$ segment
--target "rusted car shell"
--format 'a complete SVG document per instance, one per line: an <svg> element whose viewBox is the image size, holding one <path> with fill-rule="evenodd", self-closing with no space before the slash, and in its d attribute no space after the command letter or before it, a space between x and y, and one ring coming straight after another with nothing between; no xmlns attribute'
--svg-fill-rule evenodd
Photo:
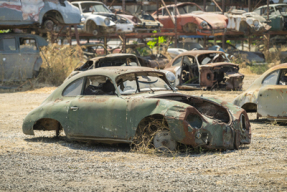
<svg viewBox="0 0 287 192"><path fill-rule="evenodd" d="M268 31L271 27L266 23L266 19L254 12L246 12L243 10L233 10L224 14L228 17L228 22L227 29L247 33L261 32Z"/></svg>
<svg viewBox="0 0 287 192"><path fill-rule="evenodd" d="M256 112L258 117L266 117L269 119L274 119L286 121L287 119L287 104L286 106L287 90L286 85L263 85L263 82L266 77L274 71L287 69L287 64L282 64L271 68L268 70L257 79L253 83L250 87L236 98L232 103L236 105L245 109L247 113ZM277 82L280 79L278 78Z"/></svg>
<svg viewBox="0 0 287 192"><path fill-rule="evenodd" d="M116 78L120 75L141 72L150 72L165 75L163 73L151 68L135 67L111 67L107 68L102 68L86 71L72 78L65 82L59 87L38 107L29 113L24 120L22 128L24 134L30 135L34 135L34 130L55 130L59 125L63 128L67 137L73 139L94 140L102 142L106 141L131 143L136 133L139 123L147 117L151 117L155 115L161 115L167 121L171 135L177 142L196 147L200 146L212 149L232 149L237 148L242 144L249 144L251 141L251 130L248 118L244 110L227 102L223 102L217 99L210 99L181 94L173 91L165 91L145 92L137 94L127 95L121 95L119 90L116 88L116 95L111 97L103 96L89 96L81 95L74 97L68 97L62 96L63 90L74 81L82 77L93 75L106 75L111 79L114 85L116 85ZM89 106L89 109L96 105L103 106L101 113L106 112L106 116L93 125L98 127L96 131L101 131L105 133L102 137L82 133L78 127L82 127L85 122L81 119L76 120L72 117L85 117L91 115L84 111L79 111L75 115L69 106L73 106L73 101L83 100L84 105ZM195 127L192 123L193 121L187 119L195 115L201 118L202 127ZM114 126L103 126L106 122L111 122ZM95 120L96 116L92 115L92 120ZM207 116L211 112L214 116ZM243 122L241 116L245 117Z"/></svg>
<svg viewBox="0 0 287 192"><path fill-rule="evenodd" d="M179 3L176 5L174 4L166 6L168 10L174 9L177 13L177 32L190 32L195 33L198 35L220 35L225 34L228 20L226 16L220 14L208 12L204 12L203 9L196 4L187 2L188 3ZM174 31L174 13L172 13L172 19L166 14L162 16L162 12L166 9L163 7L151 15L164 25L161 31L166 32L170 30ZM196 7L200 11L193 11L189 13L184 14L180 14L177 7L184 6L188 5ZM159 16L157 18L157 12Z"/></svg>
<svg viewBox="0 0 287 192"><path fill-rule="evenodd" d="M217 82L218 81L214 78L216 71L220 70L221 68L228 67L232 68L237 69L236 72L232 72L228 73L225 74L227 79L226 84L226 89L228 90L237 89L242 89L244 75L238 72L239 68L239 65L227 62L223 62L211 63L203 65L200 65L196 59L196 61L198 65L200 76L200 82L199 84L202 89L209 89L213 87ZM192 56L195 58L197 58L199 55L213 53L218 54L222 53L221 51L203 50L197 50L193 51L187 51L180 54L176 57L167 65L166 64L165 70L167 70L173 72L176 76L178 79L181 75L181 71L180 73L176 72L179 71L179 67L173 66L172 65L176 59L177 60L179 57L188 56ZM194 89L194 88L186 86L184 86L180 80L179 80L177 84L175 85L180 89Z"/></svg>
<svg viewBox="0 0 287 192"><path fill-rule="evenodd" d="M0 81L23 81L27 79L30 79L37 76L40 70L42 63L42 59L40 55L40 47L48 45L47 41L43 38L39 36L30 34L16 33L10 33L6 34L0 34ZM35 43L34 46L26 45L22 42L24 44L20 44L20 41L24 41L28 40L27 41L31 40Z"/></svg>

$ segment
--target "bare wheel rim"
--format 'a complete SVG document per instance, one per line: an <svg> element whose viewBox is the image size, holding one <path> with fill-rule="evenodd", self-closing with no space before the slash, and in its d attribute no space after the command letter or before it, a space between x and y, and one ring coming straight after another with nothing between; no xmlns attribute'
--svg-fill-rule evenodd
<svg viewBox="0 0 287 192"><path fill-rule="evenodd" d="M169 131L165 130L161 131L158 131L155 135L153 141L154 147L157 149L164 151L175 151L177 146L177 142L172 138Z"/></svg>
<svg viewBox="0 0 287 192"><path fill-rule="evenodd" d="M44 28L48 31L52 31L54 28L54 22L51 20L46 20L44 23Z"/></svg>

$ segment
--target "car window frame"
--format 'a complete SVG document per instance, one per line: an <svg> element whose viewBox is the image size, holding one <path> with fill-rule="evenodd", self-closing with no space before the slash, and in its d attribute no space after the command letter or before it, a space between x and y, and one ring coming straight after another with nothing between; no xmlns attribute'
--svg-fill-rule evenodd
<svg viewBox="0 0 287 192"><path fill-rule="evenodd" d="M18 41L20 40L15 37L5 37L0 39L0 43L3 43L3 50L0 50L0 52L5 53L11 53L11 54L15 53L19 53L19 48ZM6 39L14 39L15 43L15 50L5 50L4 41L4 40L8 40Z"/></svg>
<svg viewBox="0 0 287 192"><path fill-rule="evenodd" d="M85 76L84 82L82 86L82 89L81 96L85 97L87 96L91 97L90 96L94 97L97 96L95 97L102 96L109 96L107 97L113 96L117 96L118 98L118 91L116 87L115 86L114 82L112 78L106 75L103 75L97 74L95 75L89 75ZM107 94L101 95L85 95L84 92L85 86L87 82L88 77L92 77L90 76L106 76L104 77L109 78L111 82L114 86L115 90L115 94L113 95L105 95Z"/></svg>
<svg viewBox="0 0 287 192"><path fill-rule="evenodd" d="M281 71L281 69L276 69L278 70L275 70L269 73L265 76L261 82L261 86L264 86L268 84L266 84L264 85L263 83L267 77L268 77L273 73L277 71L279 71L278 74L276 82L277 83L272 86L277 85L278 85L279 78Z"/></svg>
<svg viewBox="0 0 287 192"><path fill-rule="evenodd" d="M275 85L283 86L287 86L287 85L283 85L279 84L281 75L282 75L283 71L287 71L287 68L283 68L285 69L280 69L279 76L278 74L277 84Z"/></svg>
<svg viewBox="0 0 287 192"><path fill-rule="evenodd" d="M178 58L174 59L173 64L172 62L172 67L181 67L182 66L183 56L179 56ZM181 58L181 61L179 66L175 65L173 65L176 60L178 59Z"/></svg>
<svg viewBox="0 0 287 192"><path fill-rule="evenodd" d="M38 53L40 51L39 46L37 40L37 38L33 37L19 37L18 41L19 40L19 52L22 53ZM36 50L32 51L21 51L21 47L20 46L21 46L20 39L22 38L28 40L35 40L35 42Z"/></svg>
<svg viewBox="0 0 287 192"><path fill-rule="evenodd" d="M85 86L82 86L86 83L84 83L85 81L85 77L80 77L71 82L63 89L62 94L61 92L62 97L74 97L81 96L83 92L83 87ZM78 79L83 79L81 90L80 94L75 96L68 96L64 95L65 90L73 83L76 81L80 80Z"/></svg>

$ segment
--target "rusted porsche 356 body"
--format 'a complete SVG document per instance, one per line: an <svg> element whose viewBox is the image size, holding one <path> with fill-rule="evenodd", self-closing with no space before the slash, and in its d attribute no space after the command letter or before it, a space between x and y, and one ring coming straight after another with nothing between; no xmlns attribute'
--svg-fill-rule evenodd
<svg viewBox="0 0 287 192"><path fill-rule="evenodd" d="M144 133L143 125L149 125L153 127L153 132L155 136L152 141L155 148L165 147L174 150L178 142L195 147L201 146L212 149L218 148L229 149L237 149L242 144L249 144L251 141L251 133L250 124L246 112L242 109L232 104L215 99L210 99L176 93L170 85L164 73L151 68L139 67L105 67L86 71L72 77L66 81L59 87L38 107L29 113L24 120L23 125L23 132L28 135L34 135L34 130L57 130L64 129L65 133L68 138L79 140L93 140L98 142L121 143L131 143L139 133ZM166 130L161 130L158 124L153 124L154 120L159 120L166 125Z"/></svg>
<svg viewBox="0 0 287 192"><path fill-rule="evenodd" d="M195 33L199 35L220 35L225 34L228 20L227 17L221 14L214 13L208 12L204 12L203 9L196 4L187 2L188 3L180 3L167 6L167 9L163 7L158 10L151 15L163 24L162 31L174 30L175 13L177 16L177 31L182 32ZM170 18L170 14L171 16L173 18Z"/></svg>
<svg viewBox="0 0 287 192"><path fill-rule="evenodd" d="M235 64L231 63L224 53L219 51L205 50L198 50L194 51L188 51L182 53L176 57L167 65L165 69L174 73L176 77L175 85L180 89L191 89L198 88L205 89L222 88L228 90L238 90L242 89L244 75L238 72L239 70L239 66Z"/></svg>
<svg viewBox="0 0 287 192"><path fill-rule="evenodd" d="M275 119L281 121L287 121L287 104L286 100L287 96L287 64L282 64L274 67L268 70L262 75L257 79L254 82L248 89L237 97L233 102L236 105L243 108L248 112L256 112L259 117L266 117L269 119Z"/></svg>

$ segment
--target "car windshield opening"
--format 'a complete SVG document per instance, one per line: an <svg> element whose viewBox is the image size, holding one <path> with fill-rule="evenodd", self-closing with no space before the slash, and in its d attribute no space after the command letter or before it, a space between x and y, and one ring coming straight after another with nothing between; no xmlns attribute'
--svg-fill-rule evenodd
<svg viewBox="0 0 287 192"><path fill-rule="evenodd" d="M194 5L184 5L186 6L182 6L178 7L178 10L180 14L186 14L190 13L194 11L202 11L199 9L200 8Z"/></svg>
<svg viewBox="0 0 287 192"><path fill-rule="evenodd" d="M198 61L200 65L204 65L210 63L227 62L229 61L226 57L224 53L209 53L207 54L203 54L198 56Z"/></svg>
<svg viewBox="0 0 287 192"><path fill-rule="evenodd" d="M279 6L275 8L281 13L286 13L287 11L287 6L286 6L282 5L284 6Z"/></svg>
<svg viewBox="0 0 287 192"><path fill-rule="evenodd" d="M136 94L142 92L147 92L164 91L171 90L171 88L165 79L164 74L153 72L140 72L136 73L132 73L121 75L116 78L117 86L118 90L119 90L121 95L127 95Z"/></svg>
<svg viewBox="0 0 287 192"><path fill-rule="evenodd" d="M93 12L99 12L110 13L110 10L106 8L103 4L91 3L83 3L81 4L82 10L84 13Z"/></svg>
<svg viewBox="0 0 287 192"><path fill-rule="evenodd" d="M118 57L113 58L106 58L99 61L98 67L102 67L117 66L138 66L137 59L134 57L126 57L128 58L120 57Z"/></svg>

